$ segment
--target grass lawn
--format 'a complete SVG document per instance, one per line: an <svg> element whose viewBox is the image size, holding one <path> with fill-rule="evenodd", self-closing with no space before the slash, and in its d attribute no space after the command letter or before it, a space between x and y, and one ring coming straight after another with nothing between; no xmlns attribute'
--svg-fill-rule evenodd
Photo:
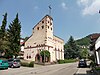
<svg viewBox="0 0 100 75"><path fill-rule="evenodd" d="M62 60L58 60L59 65L60 64L67 63L72 63L78 61L75 59L66 59Z"/></svg>

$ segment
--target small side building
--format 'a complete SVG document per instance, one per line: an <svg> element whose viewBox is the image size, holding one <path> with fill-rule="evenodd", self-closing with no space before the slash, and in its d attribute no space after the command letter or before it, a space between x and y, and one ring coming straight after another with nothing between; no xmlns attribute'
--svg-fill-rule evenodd
<svg viewBox="0 0 100 75"><path fill-rule="evenodd" d="M64 40L58 37L53 34L53 18L51 16L47 15L45 16L33 27L33 31L32 34L29 39L25 42L24 53L24 59L27 60L31 60L37 62L42 62L43 58L41 57L40 52L43 50L48 50L50 53L50 57L49 62L51 62L59 60L59 59L64 60Z"/></svg>
<svg viewBox="0 0 100 75"><path fill-rule="evenodd" d="M97 63L100 67L100 37L99 37L96 42L95 45L95 49L96 51L95 50L96 54Z"/></svg>
<svg viewBox="0 0 100 75"><path fill-rule="evenodd" d="M100 34L96 33L98 34L95 34L91 35L90 39L91 39L90 51L92 51L93 56L94 54L95 60L94 62L98 65L100 65Z"/></svg>

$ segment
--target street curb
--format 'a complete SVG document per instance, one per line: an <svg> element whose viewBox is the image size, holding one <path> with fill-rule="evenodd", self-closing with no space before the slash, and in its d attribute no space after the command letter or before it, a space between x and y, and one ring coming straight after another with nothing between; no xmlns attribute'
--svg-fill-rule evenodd
<svg viewBox="0 0 100 75"><path fill-rule="evenodd" d="M78 68L74 74L75 75L77 74L78 70Z"/></svg>

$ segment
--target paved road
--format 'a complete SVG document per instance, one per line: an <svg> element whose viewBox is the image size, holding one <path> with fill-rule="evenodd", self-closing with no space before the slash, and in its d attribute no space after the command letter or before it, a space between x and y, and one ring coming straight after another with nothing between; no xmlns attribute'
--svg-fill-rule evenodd
<svg viewBox="0 0 100 75"><path fill-rule="evenodd" d="M68 64L60 64L54 65L44 66L33 68L22 67L18 68L12 68L14 69L10 68L7 70L0 70L0 75L84 75L82 74L87 75L86 70L88 70L88 68L77 68L77 63L70 63Z"/></svg>

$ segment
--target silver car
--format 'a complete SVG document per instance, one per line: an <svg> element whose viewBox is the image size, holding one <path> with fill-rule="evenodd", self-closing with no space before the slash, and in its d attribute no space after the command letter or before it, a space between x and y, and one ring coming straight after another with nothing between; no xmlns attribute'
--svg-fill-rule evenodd
<svg viewBox="0 0 100 75"><path fill-rule="evenodd" d="M20 61L19 59L8 59L8 61L9 67L13 68L16 67L20 67L21 66Z"/></svg>

